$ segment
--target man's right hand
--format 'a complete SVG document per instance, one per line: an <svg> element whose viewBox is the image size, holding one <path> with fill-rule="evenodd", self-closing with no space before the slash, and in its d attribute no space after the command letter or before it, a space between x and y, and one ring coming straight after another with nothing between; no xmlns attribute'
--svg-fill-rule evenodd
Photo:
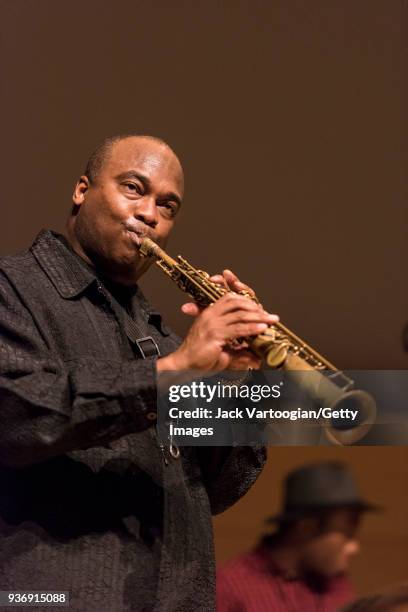
<svg viewBox="0 0 408 612"><path fill-rule="evenodd" d="M267 313L259 304L248 298L235 293L229 292L198 315L183 342L176 351L157 360L157 371L180 371L185 370L220 371L228 368L232 358L231 351L228 350L228 343L238 338L257 335L279 320L278 316Z"/></svg>

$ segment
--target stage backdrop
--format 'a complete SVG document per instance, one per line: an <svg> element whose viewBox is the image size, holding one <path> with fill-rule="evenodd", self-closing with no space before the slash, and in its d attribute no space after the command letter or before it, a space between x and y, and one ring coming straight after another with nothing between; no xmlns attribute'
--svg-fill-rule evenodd
<svg viewBox="0 0 408 612"><path fill-rule="evenodd" d="M0 255L26 248L42 226L62 230L70 207L72 188L94 146L107 135L130 132L149 133L166 138L183 160L186 173L186 197L169 251L182 254L199 267L214 272L230 267L255 288L266 307L342 368L406 368L408 358L401 348L401 331L408 317L407 245L408 147L407 121L408 5L404 0L313 0L233 0L215 1L155 0L0 0L2 134ZM401 577L406 566L407 534L406 449L274 449L269 465L251 495L216 522L217 551L221 560L246 547L259 532L261 519L276 508L278 480L287 469L311 457L341 456L353 464L367 494L391 509L381 518L369 518L363 529L366 553L356 565L356 576L364 590ZM142 284L176 330L184 334L189 323L178 311L183 296L156 270Z"/></svg>
<svg viewBox="0 0 408 612"><path fill-rule="evenodd" d="M198 2L121 0L101 2L97 0L4 0L0 1L2 112L2 209L0 254L5 254L26 247L41 227L63 228L74 183L94 146L106 135L125 132L153 133L168 140L184 161L188 192L170 250L213 272L230 267L255 288L266 307L343 367L405 368L408 361L401 348L401 330L408 317L407 246L408 147L407 126L408 4L402 0L325 1L279 0L234 0ZM187 325L176 311L180 302L177 289L155 274L147 283L148 292L177 329L184 331Z"/></svg>

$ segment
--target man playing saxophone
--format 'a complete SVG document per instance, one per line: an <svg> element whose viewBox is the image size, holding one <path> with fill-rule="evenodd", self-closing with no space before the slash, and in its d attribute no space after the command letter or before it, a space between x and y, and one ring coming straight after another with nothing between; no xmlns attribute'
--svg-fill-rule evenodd
<svg viewBox="0 0 408 612"><path fill-rule="evenodd" d="M44 229L26 252L0 260L0 325L1 347L0 376L0 473L2 492L0 503L0 590L66 593L72 610L214 611L214 567L211 514L224 511L249 489L265 462L265 448L183 448L181 452L159 445L156 433L156 387L158 372L189 369L212 370L259 368L260 360L243 346L231 347L233 339L257 334L278 320L249 298L230 292L204 311L190 301L181 310L195 319L183 342L165 326L160 315L143 296L137 283L152 262L139 256L139 245L145 235L164 248L181 207L184 185L182 166L169 146L157 138L131 135L108 138L94 152L76 186L65 236ZM212 279L234 291L249 290L228 270Z"/></svg>

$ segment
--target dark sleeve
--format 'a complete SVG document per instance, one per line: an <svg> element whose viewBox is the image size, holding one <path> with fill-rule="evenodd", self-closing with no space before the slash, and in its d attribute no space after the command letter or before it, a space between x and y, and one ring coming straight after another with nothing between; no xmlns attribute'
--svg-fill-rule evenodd
<svg viewBox="0 0 408 612"><path fill-rule="evenodd" d="M209 498L212 514L218 514L223 512L245 495L254 483L261 472L266 462L266 448L262 446L255 447L245 446L237 447L196 447L204 483Z"/></svg>
<svg viewBox="0 0 408 612"><path fill-rule="evenodd" d="M4 276L0 284L0 463L15 467L25 466L72 450L100 446L131 432L142 431L154 423L156 407L156 374L155 359L114 361L106 359L85 358L66 362L48 350L30 314Z"/></svg>

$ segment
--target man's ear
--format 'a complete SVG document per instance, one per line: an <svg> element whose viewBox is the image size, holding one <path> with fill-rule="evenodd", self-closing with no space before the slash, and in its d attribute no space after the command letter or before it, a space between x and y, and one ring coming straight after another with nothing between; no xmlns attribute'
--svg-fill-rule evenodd
<svg viewBox="0 0 408 612"><path fill-rule="evenodd" d="M86 194L90 186L90 182L88 177L86 175L82 175L76 184L73 195L73 203L78 206L79 206L84 202Z"/></svg>

